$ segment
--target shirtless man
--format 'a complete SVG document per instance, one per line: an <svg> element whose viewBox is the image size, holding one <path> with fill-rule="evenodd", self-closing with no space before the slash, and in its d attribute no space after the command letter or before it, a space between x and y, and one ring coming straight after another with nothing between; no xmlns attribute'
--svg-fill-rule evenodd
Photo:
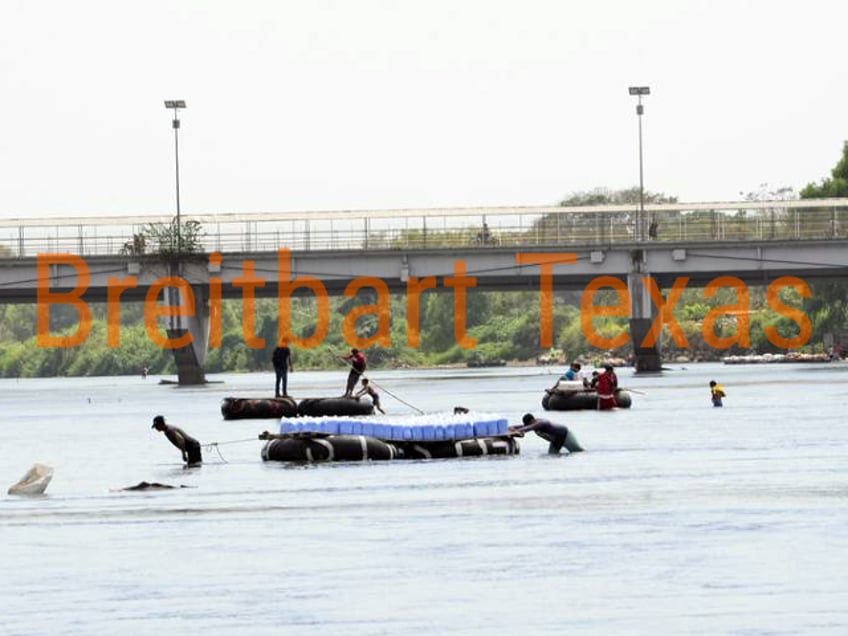
<svg viewBox="0 0 848 636"><path fill-rule="evenodd" d="M190 466L202 463L201 447L199 441L190 436L181 429L177 427L167 425L163 416L158 415L154 417L152 428L158 431L163 432L168 440L181 451L183 460Z"/></svg>

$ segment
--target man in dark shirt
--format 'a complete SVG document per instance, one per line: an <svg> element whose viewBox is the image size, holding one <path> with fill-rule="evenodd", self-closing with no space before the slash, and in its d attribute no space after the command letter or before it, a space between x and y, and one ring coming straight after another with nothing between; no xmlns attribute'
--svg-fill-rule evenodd
<svg viewBox="0 0 848 636"><path fill-rule="evenodd" d="M293 366L291 352L288 346L288 341L284 339L279 346L276 347L272 355L272 362L275 372L276 377L275 386L275 397L287 397L287 375L289 371L293 371ZM282 394L280 391L282 385Z"/></svg>
<svg viewBox="0 0 848 636"><path fill-rule="evenodd" d="M579 452L584 450L574 436L565 425L554 423L546 419L536 418L531 414L527 413L522 417L523 425L515 427L510 427L510 433L522 436L526 432L531 431L535 432L538 436L550 442L549 449L549 454L559 454L564 446L570 453Z"/></svg>

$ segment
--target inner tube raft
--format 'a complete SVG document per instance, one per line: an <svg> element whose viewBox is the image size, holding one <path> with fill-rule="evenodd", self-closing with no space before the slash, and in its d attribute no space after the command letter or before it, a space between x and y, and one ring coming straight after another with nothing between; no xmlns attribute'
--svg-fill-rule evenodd
<svg viewBox="0 0 848 636"><path fill-rule="evenodd" d="M473 457L491 455L515 455L520 453L520 444L516 438L507 436L464 439L457 441L429 442L413 442L401 444L405 459L433 459L467 457Z"/></svg>
<svg viewBox="0 0 848 636"><path fill-rule="evenodd" d="M403 451L394 445L374 438L361 435L340 435L336 436L310 436L271 440L262 448L261 454L263 461L303 461L307 462L326 461L346 461L389 460L403 458Z"/></svg>
<svg viewBox="0 0 848 636"><path fill-rule="evenodd" d="M326 398L307 398L300 401L297 406L297 415L313 417L332 416L371 415L374 411L373 404L368 400L359 400L349 397L328 397Z"/></svg>
<svg viewBox="0 0 848 636"><path fill-rule="evenodd" d="M280 426L281 439L269 442L261 453L264 460L296 461L387 459L434 459L519 454L520 448L518 440L508 434L508 421L493 414L476 413L472 414L423 414L419 416L368 418L343 417L282 419Z"/></svg>
<svg viewBox="0 0 848 636"><path fill-rule="evenodd" d="M597 393L593 390L564 391L554 389L550 393L546 393L542 400L542 405L545 410L569 411L572 410L590 410L597 409ZM632 402L630 393L623 389L617 389L614 394L618 408L630 408Z"/></svg>
<svg viewBox="0 0 848 636"><path fill-rule="evenodd" d="M519 455L520 447L518 440L509 436L465 439L457 441L391 443L364 435L340 435L318 436L305 435L288 438L271 440L262 449L261 454L263 461L298 461L307 462L330 461L354 461L408 459L436 459L485 456L490 455Z"/></svg>
<svg viewBox="0 0 848 636"><path fill-rule="evenodd" d="M225 420L242 419L254 419L292 417L297 416L297 403L290 397L270 398L244 398L228 397L222 399L221 412Z"/></svg>

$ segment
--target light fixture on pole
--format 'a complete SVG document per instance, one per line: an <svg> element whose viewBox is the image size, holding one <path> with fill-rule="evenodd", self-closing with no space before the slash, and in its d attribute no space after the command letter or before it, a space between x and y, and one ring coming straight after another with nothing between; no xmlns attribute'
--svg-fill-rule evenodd
<svg viewBox="0 0 848 636"><path fill-rule="evenodd" d="M639 165L639 190L640 202L639 211L637 215L636 236L636 240L642 240L644 236L644 197L643 174L642 143L642 117L644 110L642 103L642 96L651 94L648 86L633 86L628 89L630 95L637 96L638 100L636 111L638 118Z"/></svg>
<svg viewBox="0 0 848 636"><path fill-rule="evenodd" d="M186 108L186 104L184 100L164 100L165 107L169 109L173 109L174 113L172 126L174 131L175 151L176 187L176 215L177 253L181 253L182 249L181 238L180 197L179 160L179 155L178 132L180 125L178 114L180 109Z"/></svg>

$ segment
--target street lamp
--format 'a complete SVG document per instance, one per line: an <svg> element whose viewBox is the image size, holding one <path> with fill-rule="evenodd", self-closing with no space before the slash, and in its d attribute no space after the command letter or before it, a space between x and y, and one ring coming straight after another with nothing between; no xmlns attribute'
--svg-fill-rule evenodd
<svg viewBox="0 0 848 636"><path fill-rule="evenodd" d="M639 212L637 216L637 223L636 236L637 240L642 240L644 233L644 198L643 175L642 142L642 117L644 110L642 103L642 96L651 94L649 86L635 86L628 89L630 95L637 96L638 100L636 111L638 118L639 161L639 183L640 203Z"/></svg>
<svg viewBox="0 0 848 636"><path fill-rule="evenodd" d="M165 100L164 104L167 109L173 109L174 112L172 126L174 130L175 152L176 184L176 212L177 234L177 252L181 253L182 249L181 240L180 198L179 161L178 131L180 127L180 122L178 116L179 109L187 108L184 100Z"/></svg>

